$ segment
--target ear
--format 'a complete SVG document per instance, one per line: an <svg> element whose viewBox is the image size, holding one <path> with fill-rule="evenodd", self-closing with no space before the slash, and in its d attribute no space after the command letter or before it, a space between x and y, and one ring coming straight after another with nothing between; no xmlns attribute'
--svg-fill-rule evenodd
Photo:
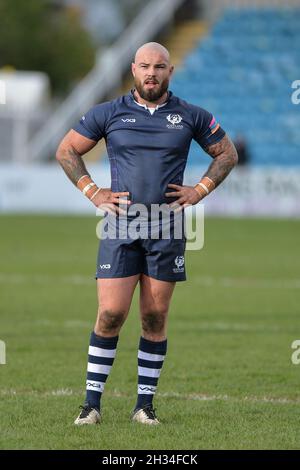
<svg viewBox="0 0 300 470"><path fill-rule="evenodd" d="M170 76L173 74L174 70L174 66L172 65L170 68Z"/></svg>
<svg viewBox="0 0 300 470"><path fill-rule="evenodd" d="M131 64L131 69L133 77L135 77L135 72L136 64L134 63Z"/></svg>

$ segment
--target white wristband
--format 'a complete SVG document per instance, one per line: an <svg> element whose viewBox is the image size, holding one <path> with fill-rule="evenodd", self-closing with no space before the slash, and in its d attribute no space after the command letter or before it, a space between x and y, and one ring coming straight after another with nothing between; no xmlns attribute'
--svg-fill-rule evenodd
<svg viewBox="0 0 300 470"><path fill-rule="evenodd" d="M90 198L91 202L92 201L94 197L98 194L99 191L101 191L101 188L98 188L95 192Z"/></svg>
<svg viewBox="0 0 300 470"><path fill-rule="evenodd" d="M87 191L93 187L93 186L97 186L96 185L94 182L90 182L92 183L87 184L83 189L82 191L85 196L87 192Z"/></svg>
<svg viewBox="0 0 300 470"><path fill-rule="evenodd" d="M80 177L76 184L78 185L79 183L82 179L87 177L90 178L89 175L82 175L84 176Z"/></svg>
<svg viewBox="0 0 300 470"><path fill-rule="evenodd" d="M200 182L201 183L198 183L196 184L200 186L207 192L205 193L209 194L209 190L204 184Z"/></svg>

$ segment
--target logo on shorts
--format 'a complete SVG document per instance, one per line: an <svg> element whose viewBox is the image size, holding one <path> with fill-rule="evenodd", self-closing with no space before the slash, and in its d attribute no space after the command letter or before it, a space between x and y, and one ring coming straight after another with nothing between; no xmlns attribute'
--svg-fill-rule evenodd
<svg viewBox="0 0 300 470"><path fill-rule="evenodd" d="M110 269L111 268L111 264L101 264L99 265L100 269Z"/></svg>
<svg viewBox="0 0 300 470"><path fill-rule="evenodd" d="M165 118L172 124L167 124L167 128L174 129L182 129L183 127L183 125L179 125L182 120L182 117L178 114L170 114Z"/></svg>
<svg viewBox="0 0 300 470"><path fill-rule="evenodd" d="M184 272L184 256L177 256L174 261L176 268L173 268L173 272L175 273L179 273Z"/></svg>

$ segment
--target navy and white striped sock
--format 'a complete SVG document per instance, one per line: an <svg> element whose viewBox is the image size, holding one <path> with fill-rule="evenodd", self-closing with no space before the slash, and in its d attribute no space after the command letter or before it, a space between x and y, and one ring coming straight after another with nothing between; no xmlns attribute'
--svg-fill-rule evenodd
<svg viewBox="0 0 300 470"><path fill-rule="evenodd" d="M144 406L152 404L153 398L156 391L157 385L167 350L167 340L156 342L151 341L141 337L140 339L138 355L138 394L137 403L135 409L143 408Z"/></svg>
<svg viewBox="0 0 300 470"><path fill-rule="evenodd" d="M90 339L90 343L88 355L87 380L86 381L86 398L85 403L94 408L100 409L100 402L104 387L115 358L118 339L118 336L108 338L106 337L98 336L92 331Z"/></svg>

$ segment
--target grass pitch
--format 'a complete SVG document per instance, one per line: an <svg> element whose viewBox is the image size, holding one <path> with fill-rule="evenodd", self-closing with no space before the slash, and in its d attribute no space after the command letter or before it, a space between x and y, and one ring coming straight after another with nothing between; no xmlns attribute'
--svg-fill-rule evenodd
<svg viewBox="0 0 300 470"><path fill-rule="evenodd" d="M0 216L0 339L6 342L8 364L0 366L0 449L300 449L300 367L291 363L291 343L300 337L300 259L299 255L300 221L270 220L206 219L205 244L203 251L186 253L188 281L176 287L169 319L169 347L155 402L162 425L154 428L144 427L128 419L135 403L137 374L137 350L140 331L136 296L128 319L121 333L117 356L102 399L103 422L100 426L77 428L72 423L83 400L88 342L97 309L94 273L98 241L95 235L96 219L83 217Z"/></svg>

